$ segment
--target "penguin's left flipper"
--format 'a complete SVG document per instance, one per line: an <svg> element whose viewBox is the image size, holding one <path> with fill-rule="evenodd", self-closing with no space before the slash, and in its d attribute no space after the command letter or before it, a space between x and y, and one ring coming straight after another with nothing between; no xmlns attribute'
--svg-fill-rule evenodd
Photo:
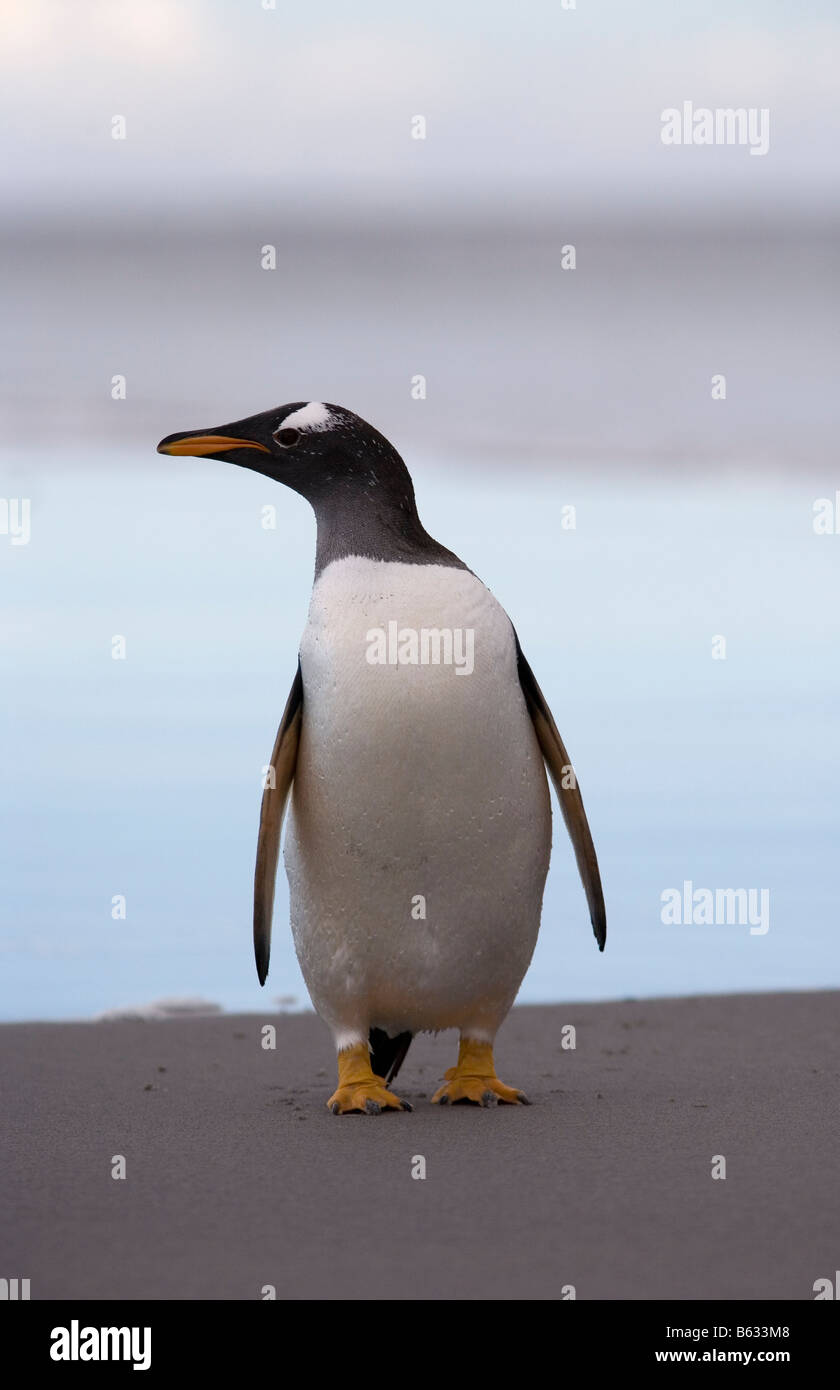
<svg viewBox="0 0 840 1390"><path fill-rule="evenodd" d="M278 730L271 759L273 774L265 788L262 799L255 874L253 931L256 964L260 985L264 984L268 973L274 894L283 819L295 772L303 711L303 690L300 661Z"/></svg>
<svg viewBox="0 0 840 1390"><path fill-rule="evenodd" d="M588 903L593 930L600 949L604 949L607 931L606 914L598 862L581 795L568 754L545 699L516 637L516 645L519 679L544 760L556 792L563 818L573 846L580 875Z"/></svg>

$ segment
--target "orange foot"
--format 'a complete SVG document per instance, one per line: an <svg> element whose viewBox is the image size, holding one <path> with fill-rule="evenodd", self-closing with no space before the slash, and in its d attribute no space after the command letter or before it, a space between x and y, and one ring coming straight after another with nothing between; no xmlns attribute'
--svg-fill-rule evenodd
<svg viewBox="0 0 840 1390"><path fill-rule="evenodd" d="M386 1088L384 1079L374 1074L371 1068L369 1046L362 1042L341 1051L338 1056L339 1086L326 1104L333 1114L363 1113L378 1114L385 1110L412 1110L411 1104L401 1100Z"/></svg>
<svg viewBox="0 0 840 1390"><path fill-rule="evenodd" d="M523 1092L506 1085L499 1080L495 1072L492 1047L489 1043L462 1038L460 1042L458 1064L445 1072L446 1082L432 1097L432 1103L444 1105L465 1102L487 1107L495 1106L500 1102L508 1104L531 1104Z"/></svg>

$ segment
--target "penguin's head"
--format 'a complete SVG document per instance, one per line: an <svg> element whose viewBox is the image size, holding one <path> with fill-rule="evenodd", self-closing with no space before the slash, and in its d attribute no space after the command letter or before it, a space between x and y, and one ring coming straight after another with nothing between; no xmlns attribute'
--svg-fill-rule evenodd
<svg viewBox="0 0 840 1390"><path fill-rule="evenodd" d="M389 493L411 491L410 477L399 455L383 435L350 411L335 405L312 401L291 403L214 429L171 434L157 445L158 453L215 458L258 472L294 489L314 503L335 493Z"/></svg>

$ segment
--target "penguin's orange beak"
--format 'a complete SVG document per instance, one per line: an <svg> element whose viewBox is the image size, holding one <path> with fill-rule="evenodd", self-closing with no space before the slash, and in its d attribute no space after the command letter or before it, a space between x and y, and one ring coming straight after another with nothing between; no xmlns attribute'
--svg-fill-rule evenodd
<svg viewBox="0 0 840 1390"><path fill-rule="evenodd" d="M269 454L270 450L263 445L252 440L220 435L206 434L204 435L170 436L161 441L157 447L158 453L176 456L190 456L199 457L217 454L236 449L251 449Z"/></svg>

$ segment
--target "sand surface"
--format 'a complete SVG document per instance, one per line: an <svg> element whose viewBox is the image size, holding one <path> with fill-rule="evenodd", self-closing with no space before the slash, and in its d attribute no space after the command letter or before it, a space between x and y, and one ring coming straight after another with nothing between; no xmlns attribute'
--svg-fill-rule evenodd
<svg viewBox="0 0 840 1390"><path fill-rule="evenodd" d="M838 1200L838 996L828 992L516 1008L496 1042L499 1075L530 1093L531 1108L432 1108L428 1099L456 1052L455 1034L416 1039L395 1089L416 1106L412 1114L334 1117L324 1107L335 1081L330 1035L315 1016L231 1016L149 1022L7 1025L2 1027L3 1274L30 1278L32 1298L259 1299L266 1284L282 1299L555 1299L571 1284L579 1299L812 1299L815 1279L834 1276L840 1250L840 1204ZM261 1027L276 1025L276 1051L261 1048ZM714 1156L726 1157L726 1180L711 1179ZM125 1181L111 1177L114 1155L125 1157ZM563 1049L563 1028L576 1028L576 1049ZM419 1155L425 1159L426 1178L411 1178Z"/></svg>

